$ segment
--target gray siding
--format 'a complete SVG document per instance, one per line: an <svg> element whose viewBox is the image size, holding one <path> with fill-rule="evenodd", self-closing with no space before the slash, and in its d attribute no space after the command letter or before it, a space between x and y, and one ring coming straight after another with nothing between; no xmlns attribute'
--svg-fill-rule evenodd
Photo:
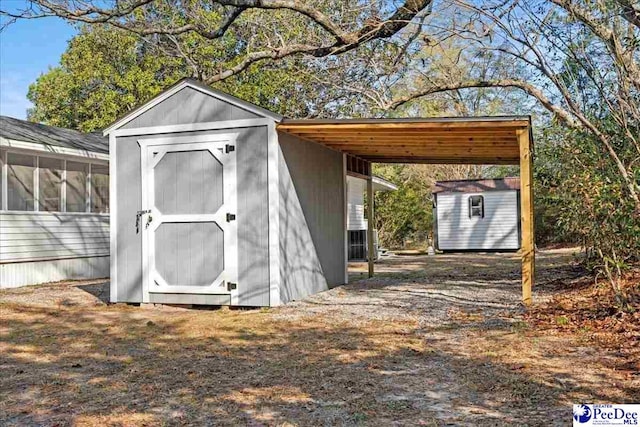
<svg viewBox="0 0 640 427"><path fill-rule="evenodd" d="M142 302L142 256L141 235L136 233L135 223L137 211L141 209L141 157L140 148L137 142L138 137L116 138L116 176L117 181L115 195L112 188L112 197L117 199L117 211L111 211L116 218L116 229L117 257L112 256L112 261L117 263L117 276L116 280L117 290L117 302ZM113 161L113 153L110 160Z"/></svg>
<svg viewBox="0 0 640 427"><path fill-rule="evenodd" d="M437 198L437 229L438 249L443 250L515 250L519 248L519 231L518 191L490 191L481 193L438 193ZM484 218L476 217L470 218L468 212L468 198L474 194L481 194L484 198L484 204L485 214Z"/></svg>
<svg viewBox="0 0 640 427"><path fill-rule="evenodd" d="M82 214L37 212L29 213L12 213L2 212L0 216L0 262L9 262L109 255L109 216L102 214Z"/></svg>
<svg viewBox="0 0 640 427"><path fill-rule="evenodd" d="M121 128L127 129L145 127L221 121L257 118L262 118L250 112L217 99L192 88L188 87L181 90L157 105L132 120Z"/></svg>
<svg viewBox="0 0 640 427"><path fill-rule="evenodd" d="M266 127L245 128L238 137L237 158L238 212L238 256L239 280L238 285L240 305L251 306L269 306L269 234L268 197L267 154L268 131Z"/></svg>
<svg viewBox="0 0 640 427"><path fill-rule="evenodd" d="M240 129L236 150L237 154L238 210L237 214L238 228L239 305L252 306L269 306L268 218L267 155L267 132L266 127ZM117 190L116 194L118 211L114 213L117 217L117 300L124 302L142 302L142 255L141 234L136 234L135 225L135 213L141 209L141 181L140 148L137 141L144 138L153 138L158 136L133 136L118 138L116 144ZM227 301L223 298L204 298L200 296L182 296L173 298L166 295L161 297L153 297L156 302L198 304L204 301ZM228 133L234 130L221 130L163 135L167 137L176 136Z"/></svg>
<svg viewBox="0 0 640 427"><path fill-rule="evenodd" d="M280 247L281 301L286 302L328 289L328 287L344 283L345 274L344 175L342 154L328 149L320 145L298 139L288 134L279 133L280 156L279 162L280 222Z"/></svg>

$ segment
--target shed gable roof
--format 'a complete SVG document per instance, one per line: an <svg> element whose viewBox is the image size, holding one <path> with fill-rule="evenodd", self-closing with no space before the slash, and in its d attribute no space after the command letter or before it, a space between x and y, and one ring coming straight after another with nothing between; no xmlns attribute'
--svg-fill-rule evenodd
<svg viewBox="0 0 640 427"><path fill-rule="evenodd" d="M246 101L218 90L212 88L202 83L192 79L183 79L158 95L137 108L128 113L103 130L103 134L107 135L115 130L120 129L152 109L186 89L190 89L197 92L214 98L235 107L262 118L268 118L278 122L282 120L282 116Z"/></svg>
<svg viewBox="0 0 640 427"><path fill-rule="evenodd" d="M500 179L461 180L443 181L436 182L432 189L432 193L454 192L471 193L477 193L489 191L520 190L520 179L517 177L507 177Z"/></svg>

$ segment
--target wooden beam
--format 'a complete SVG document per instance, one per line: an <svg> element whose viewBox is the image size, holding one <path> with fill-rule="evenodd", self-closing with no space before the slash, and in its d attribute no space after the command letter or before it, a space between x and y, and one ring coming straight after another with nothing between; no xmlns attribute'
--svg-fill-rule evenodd
<svg viewBox="0 0 640 427"><path fill-rule="evenodd" d="M374 220L374 201L373 180L371 174L370 174L367 181L367 240L368 278L374 277L374 243L373 239L374 233L373 234Z"/></svg>
<svg viewBox="0 0 640 427"><path fill-rule="evenodd" d="M320 138L328 138L348 140L357 139L380 139L395 138L422 139L431 140L435 139L448 140L505 140L518 141L515 132L507 133L490 132L484 133L475 132L470 134L454 133L436 133L428 131L423 131L415 132L403 130L399 130L391 132L362 132L352 133L340 131L324 132L289 132L291 134L303 137Z"/></svg>
<svg viewBox="0 0 640 427"><path fill-rule="evenodd" d="M393 137L370 137L366 138L360 137L349 138L341 137L332 138L324 137L313 137L313 141L321 143L341 145L347 146L355 144L379 145L394 144L431 145L454 146L475 146L479 145L494 146L509 146L518 147L518 141L516 137L510 138L499 138L477 139L469 138L447 139L423 137L417 138L403 136L395 136Z"/></svg>
<svg viewBox="0 0 640 427"><path fill-rule="evenodd" d="M519 132L518 136L520 148L520 171L521 229L522 233L521 242L522 270L522 300L524 305L529 306L532 302L532 288L534 283L535 271L535 245L533 193L533 173L532 150L530 136L528 130L524 130Z"/></svg>
<svg viewBox="0 0 640 427"><path fill-rule="evenodd" d="M392 143L382 144L365 144L357 142L350 144L343 144L328 142L315 142L317 143L336 150L351 150L355 151L359 150L378 149L387 149L389 150L398 149L435 150L447 150L451 151L470 150L492 150L496 152L501 152L504 150L510 150L518 154L519 152L519 147L517 143L506 145L474 145L470 144L462 145L423 144Z"/></svg>
<svg viewBox="0 0 640 427"><path fill-rule="evenodd" d="M498 157L448 157L444 158L434 157L412 157L376 156L365 157L371 161L377 163L399 163L434 164L465 164L488 165L519 165L519 158L517 157L512 158Z"/></svg>
<svg viewBox="0 0 640 427"><path fill-rule="evenodd" d="M401 129L402 135L433 137L477 137L475 136L486 137L496 136L503 137L511 137L516 138L516 129L491 129L483 128L473 129L468 128L464 129L444 129L440 130L422 129ZM397 135L398 130L392 129L365 130L357 129L332 129L328 130L314 129L293 129L284 131L291 134L326 136L339 135L343 135L351 137L362 136L379 135L388 136Z"/></svg>
<svg viewBox="0 0 640 427"><path fill-rule="evenodd" d="M516 154L510 155L506 153L499 155L495 153L485 153L481 154L477 153L414 153L408 154L401 152L390 152L377 154L373 153L362 156L373 162L383 162L387 159L419 160L427 163L432 160L434 161L457 160L471 160L482 161L486 160L505 161L510 161L519 164L519 156ZM490 161L488 164L493 164Z"/></svg>
<svg viewBox="0 0 640 427"><path fill-rule="evenodd" d="M436 157L451 154L455 156L460 156L465 154L472 153L476 156L489 156L512 157L519 159L519 150L514 147L486 147L466 148L429 147L395 146L387 147L380 146L372 147L364 147L360 146L352 147L338 147L322 144L331 149L357 155L364 158L377 155L397 154L401 153L415 155L423 155L427 157L432 156Z"/></svg>
<svg viewBox="0 0 640 427"><path fill-rule="evenodd" d="M470 121L466 122L462 121L448 122L385 122L383 121L363 123L308 123L300 124L283 122L277 125L278 130L294 132L302 130L358 130L397 129L399 130L406 129L492 129L496 130L503 129L514 129L518 128L523 129L528 128L529 124L529 120L509 120L500 122L492 121Z"/></svg>
<svg viewBox="0 0 640 427"><path fill-rule="evenodd" d="M363 157L369 156L396 155L422 156L431 157L444 157L448 156L457 157L462 157L466 155L470 155L484 157L508 157L519 158L519 150L512 148L504 148L500 149L492 148L460 148L448 149L444 148L400 147L373 147L369 148L359 147L352 148L348 147L344 147L339 151L356 154Z"/></svg>

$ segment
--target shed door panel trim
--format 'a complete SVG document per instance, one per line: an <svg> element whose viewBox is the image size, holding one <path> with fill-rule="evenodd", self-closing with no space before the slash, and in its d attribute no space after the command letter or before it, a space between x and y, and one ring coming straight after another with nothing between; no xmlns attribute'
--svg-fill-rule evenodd
<svg viewBox="0 0 640 427"><path fill-rule="evenodd" d="M142 298L148 298L150 293L229 294L233 303L238 274L237 267L237 237L236 154L235 147L236 133L215 136L166 138L139 141L142 148L143 191L140 230L143 234L143 269L145 290Z"/></svg>

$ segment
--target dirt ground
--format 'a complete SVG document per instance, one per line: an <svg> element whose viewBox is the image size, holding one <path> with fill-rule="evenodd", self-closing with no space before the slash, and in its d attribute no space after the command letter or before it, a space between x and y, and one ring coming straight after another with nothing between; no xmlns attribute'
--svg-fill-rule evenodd
<svg viewBox="0 0 640 427"><path fill-rule="evenodd" d="M640 388L637 372L630 372L620 353L592 346L587 331L557 332L537 329L526 322L520 303L520 268L516 254L467 254L463 255L397 256L379 262L375 279L364 279L365 265L352 265L351 283L280 308L247 310L212 310L108 305L108 284L97 282L74 282L0 291L0 425L327 425L541 425L571 425L571 403L586 402L639 402ZM561 249L538 253L538 284L533 296L539 305L558 290L557 282L574 282L585 273L573 263L573 250Z"/></svg>

